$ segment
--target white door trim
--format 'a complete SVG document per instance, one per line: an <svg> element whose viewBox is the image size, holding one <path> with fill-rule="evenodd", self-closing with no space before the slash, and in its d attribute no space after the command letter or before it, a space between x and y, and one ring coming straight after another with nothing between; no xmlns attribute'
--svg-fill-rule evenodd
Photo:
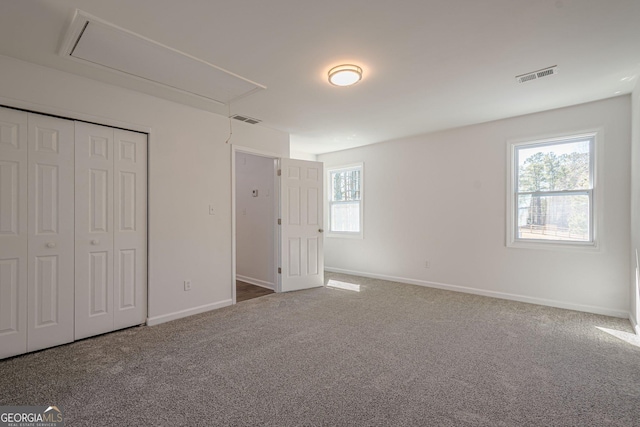
<svg viewBox="0 0 640 427"><path fill-rule="evenodd" d="M252 148L235 145L231 145L231 206L232 210L231 215L232 228L231 265L231 276L232 304L236 304L236 248L236 173L236 153L238 152L255 155L268 158L275 160L279 160L282 156L273 152L257 150ZM274 241L275 260L276 264L274 268L276 278L275 278L275 292L281 292L280 276L277 271L280 256L279 245L279 233L275 233L276 237ZM277 178L274 169L274 207L277 219L278 206L280 202L279 185L277 185Z"/></svg>

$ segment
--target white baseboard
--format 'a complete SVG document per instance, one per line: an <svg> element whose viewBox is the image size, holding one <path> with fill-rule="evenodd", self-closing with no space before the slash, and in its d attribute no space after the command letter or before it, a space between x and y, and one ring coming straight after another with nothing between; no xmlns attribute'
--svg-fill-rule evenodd
<svg viewBox="0 0 640 427"><path fill-rule="evenodd" d="M236 275L236 280L240 281L265 288L273 290L275 290L275 286L274 283L261 280L237 274Z"/></svg>
<svg viewBox="0 0 640 427"><path fill-rule="evenodd" d="M325 270L331 272L360 276L415 285L441 289L472 294L522 302L553 307L604 315L613 317L626 318L630 316L628 311L611 309L603 307L585 305L547 299L480 289L461 286L393 276L329 267L325 266Z"/></svg>
<svg viewBox="0 0 640 427"><path fill-rule="evenodd" d="M629 319L636 335L640 335L640 325L638 325L637 321L631 313L629 313Z"/></svg>
<svg viewBox="0 0 640 427"><path fill-rule="evenodd" d="M196 307L171 313L158 316L151 317L147 319L147 325L152 326L182 318L198 314L217 309L232 305L232 300L230 299L214 303L203 305Z"/></svg>

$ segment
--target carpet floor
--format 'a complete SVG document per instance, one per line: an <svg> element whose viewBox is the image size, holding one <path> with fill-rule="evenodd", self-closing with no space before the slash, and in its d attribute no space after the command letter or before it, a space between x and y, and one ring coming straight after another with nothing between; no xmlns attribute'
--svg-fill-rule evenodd
<svg viewBox="0 0 640 427"><path fill-rule="evenodd" d="M327 274L327 278L361 286L359 292L326 287L258 298L215 311L151 327L137 327L22 356L0 361L0 405L57 405L63 412L67 426L560 426L640 426L640 347L619 338L634 338L628 320L352 276Z"/></svg>

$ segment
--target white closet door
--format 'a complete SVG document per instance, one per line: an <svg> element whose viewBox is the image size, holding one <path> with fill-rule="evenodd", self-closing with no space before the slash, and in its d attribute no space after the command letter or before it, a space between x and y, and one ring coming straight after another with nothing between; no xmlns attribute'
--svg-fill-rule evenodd
<svg viewBox="0 0 640 427"><path fill-rule="evenodd" d="M0 108L0 359L27 352L27 296L28 248L27 203L28 150L27 145L27 113L8 109Z"/></svg>
<svg viewBox="0 0 640 427"><path fill-rule="evenodd" d="M74 155L74 122L28 113L28 120L28 232L29 236L28 249L29 264L28 291L28 317L27 350L32 351L73 341L74 337Z"/></svg>
<svg viewBox="0 0 640 427"><path fill-rule="evenodd" d="M146 321L147 309L147 149L147 135L134 132L115 129L114 133L115 145L115 167L114 206L115 210L114 261L115 265L114 276L114 329L118 329L141 324Z"/></svg>
<svg viewBox="0 0 640 427"><path fill-rule="evenodd" d="M113 129L106 127L79 122L75 123L75 210L76 214L75 233L75 257L76 261L75 278L75 339L81 339L113 330L113 229L113 174L114 170Z"/></svg>

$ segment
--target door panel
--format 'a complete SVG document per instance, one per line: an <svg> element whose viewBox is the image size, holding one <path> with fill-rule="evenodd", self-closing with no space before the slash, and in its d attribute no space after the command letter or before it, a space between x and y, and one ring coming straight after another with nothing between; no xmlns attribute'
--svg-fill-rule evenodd
<svg viewBox="0 0 640 427"><path fill-rule="evenodd" d="M27 113L0 108L0 359L27 352L27 302L28 246L27 205L28 150L27 143Z"/></svg>
<svg viewBox="0 0 640 427"><path fill-rule="evenodd" d="M18 275L19 262L18 258L0 259L0 337L10 334L14 334L18 332L19 318L20 309L19 305L19 273Z"/></svg>
<svg viewBox="0 0 640 427"><path fill-rule="evenodd" d="M141 324L145 322L147 313L147 226L146 222L147 214L147 156L147 135L129 131L115 130L114 135L116 159L114 173L115 178L114 193L115 228L114 239L114 328L117 329Z"/></svg>
<svg viewBox="0 0 640 427"><path fill-rule="evenodd" d="M317 275L319 272L318 258L319 259L318 253L319 247L319 242L320 238L310 237L307 241L307 270L306 274L311 275Z"/></svg>
<svg viewBox="0 0 640 427"><path fill-rule="evenodd" d="M58 324L59 320L57 299L59 294L59 258L56 254L49 256L40 256L36 257L35 269L34 273L35 293L35 327L37 328L45 326Z"/></svg>
<svg viewBox="0 0 640 427"><path fill-rule="evenodd" d="M93 317L103 315L108 315L110 311L109 300L109 296L111 289L109 269L109 252L104 251L102 252L92 252L89 254L90 260L89 283L89 316Z"/></svg>
<svg viewBox="0 0 640 427"><path fill-rule="evenodd" d="M117 303L117 305L120 310L124 309L135 308L137 300L136 295L136 249L130 249L128 250L121 250L120 252L118 277L119 287L117 292L119 296Z"/></svg>
<svg viewBox="0 0 640 427"><path fill-rule="evenodd" d="M59 182L59 169L57 165L41 164L35 164L36 184L35 190L37 195L35 199L36 230L36 234L41 235L54 235L58 234L59 210L58 200Z"/></svg>
<svg viewBox="0 0 640 427"><path fill-rule="evenodd" d="M322 163L290 159L281 159L281 213L282 217L281 234L281 291L289 291L323 286L324 278L323 237L322 233L323 197Z"/></svg>
<svg viewBox="0 0 640 427"><path fill-rule="evenodd" d="M73 176L74 124L70 121L28 113L28 120L28 212L28 253L29 265L27 309L28 315L27 350L32 351L73 341L74 335L74 210L74 180Z"/></svg>
<svg viewBox="0 0 640 427"><path fill-rule="evenodd" d="M20 160L16 161L0 160L0 236L18 236L19 232L19 216L20 182L19 178L20 164Z"/></svg>
<svg viewBox="0 0 640 427"><path fill-rule="evenodd" d="M113 330L113 268L114 264L113 239L113 195L114 151L113 128L83 123L75 122L75 209L76 213L75 236L76 241L75 252L76 259L75 286L75 338L79 339Z"/></svg>
<svg viewBox="0 0 640 427"><path fill-rule="evenodd" d="M110 208L112 208L111 199L112 188L109 170L91 168L88 171L90 176L89 199L89 221L90 219L89 230L90 233L107 233L111 230L107 223L111 220ZM82 178L86 177L86 174L82 174Z"/></svg>
<svg viewBox="0 0 640 427"><path fill-rule="evenodd" d="M301 252L300 237L288 238L289 246L288 263L287 276L290 277L300 276L301 272L300 263L301 265Z"/></svg>

